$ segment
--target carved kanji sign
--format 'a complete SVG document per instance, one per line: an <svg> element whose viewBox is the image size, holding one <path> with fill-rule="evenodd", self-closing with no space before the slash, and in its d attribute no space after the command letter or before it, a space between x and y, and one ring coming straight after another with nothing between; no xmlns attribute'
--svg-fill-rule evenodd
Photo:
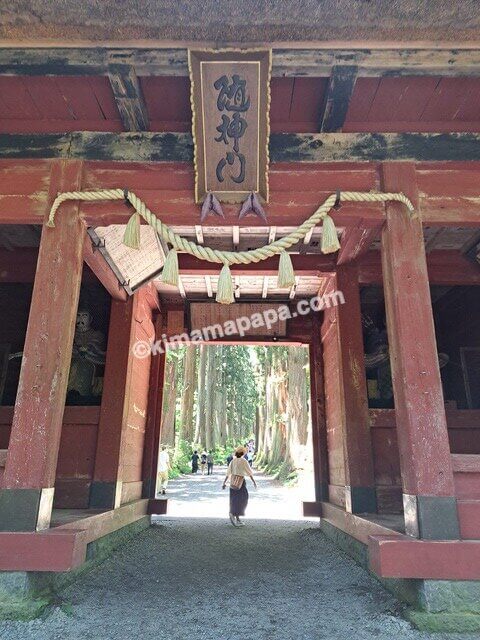
<svg viewBox="0 0 480 640"><path fill-rule="evenodd" d="M202 202L208 192L214 193L221 202L242 202L249 193L256 192L263 200L268 201L269 84L270 80L271 54L270 50L238 51L197 51L189 50L189 58L192 98L196 180L195 195L197 202Z"/></svg>

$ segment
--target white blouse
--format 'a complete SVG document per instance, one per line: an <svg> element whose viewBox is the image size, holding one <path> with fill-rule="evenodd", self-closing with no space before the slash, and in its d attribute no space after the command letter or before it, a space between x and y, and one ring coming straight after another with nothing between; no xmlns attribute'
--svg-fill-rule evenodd
<svg viewBox="0 0 480 640"><path fill-rule="evenodd" d="M228 467L227 473L227 477L234 475L244 476L252 477L252 472L250 466L248 462L244 457L240 458L234 457L230 463Z"/></svg>

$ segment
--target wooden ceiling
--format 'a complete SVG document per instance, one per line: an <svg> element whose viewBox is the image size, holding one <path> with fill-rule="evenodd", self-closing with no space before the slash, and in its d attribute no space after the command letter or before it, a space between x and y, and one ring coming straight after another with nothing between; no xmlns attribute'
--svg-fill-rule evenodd
<svg viewBox="0 0 480 640"><path fill-rule="evenodd" d="M344 132L480 132L480 78L412 77L357 78L343 124ZM120 131L124 129L113 91L108 78L104 76L5 76L0 76L0 133L35 133L81 131ZM314 133L320 130L328 82L327 77L273 77L271 84L271 128L273 133ZM146 108L150 131L186 132L191 130L190 90L188 77L146 76L138 79Z"/></svg>

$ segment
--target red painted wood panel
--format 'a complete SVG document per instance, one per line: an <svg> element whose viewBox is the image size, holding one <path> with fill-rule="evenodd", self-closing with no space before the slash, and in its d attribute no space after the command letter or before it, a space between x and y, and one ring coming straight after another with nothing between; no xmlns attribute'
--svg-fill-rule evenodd
<svg viewBox="0 0 480 640"><path fill-rule="evenodd" d="M370 569L379 576L387 578L416 578L446 580L478 580L480 576L480 541L433 541L417 540L403 536L380 536L372 535L369 540Z"/></svg>
<svg viewBox="0 0 480 640"><path fill-rule="evenodd" d="M344 131L480 131L480 78L455 78L385 77L381 78L358 78L345 122ZM121 122L110 85L106 77L2 76L0 80L0 132L54 132L80 130L122 131ZM314 132L318 130L328 78L273 78L271 84L271 127L273 132ZM191 127L190 90L188 77L141 77L140 81L153 131L189 131Z"/></svg>
<svg viewBox="0 0 480 640"><path fill-rule="evenodd" d="M93 478L100 407L66 407L62 429L55 484L54 508L73 508L77 509L88 508L90 487ZM82 417L82 412L88 422L81 423L78 419ZM77 416L69 409L80 409Z"/></svg>
<svg viewBox="0 0 480 640"><path fill-rule="evenodd" d="M296 132L318 132L325 98L325 92L328 85L328 79L324 78L303 78L295 78L289 116L290 123L297 123Z"/></svg>
<svg viewBox="0 0 480 640"><path fill-rule="evenodd" d="M25 77L3 76L0 79L0 131L12 133L19 132L57 132L81 130L122 131L120 117L108 79L104 77L23 76Z"/></svg>
<svg viewBox="0 0 480 640"><path fill-rule="evenodd" d="M375 482L380 493L390 487L399 491L401 487L400 463L397 439L395 413L394 409L371 409L369 412L374 456ZM446 412L450 446L453 454L462 449L480 454L480 412L467 410L450 410ZM455 493L458 498L471 498L480 499L480 468L478 473L461 473L457 471L455 459L474 458L480 460L480 456L469 456L453 455ZM397 512L398 508L391 510L386 503L381 511L388 512Z"/></svg>
<svg viewBox="0 0 480 640"><path fill-rule="evenodd" d="M141 77L140 82L150 120L150 131L186 131L191 130L192 116L190 102L190 83L187 77Z"/></svg>
<svg viewBox="0 0 480 640"><path fill-rule="evenodd" d="M461 535L462 539L468 540L469 539L480 540L480 500L457 500L457 506Z"/></svg>
<svg viewBox="0 0 480 640"><path fill-rule="evenodd" d="M65 531L52 529L47 532L37 533L16 533L0 532L0 571L50 571L59 572L68 571L81 565L85 560L87 542L85 532L78 529L78 521L76 527Z"/></svg>
<svg viewBox="0 0 480 640"><path fill-rule="evenodd" d="M127 483L136 483L142 480L143 452L147 419L150 369L151 359L147 358L143 359L132 357L132 368L126 422L126 428L122 458L122 482ZM138 340L150 342L155 339L155 330L151 318L151 310L143 292L140 290L138 303L134 314L135 322L132 344ZM122 497L122 503L135 498L137 489L131 488L130 492L126 489Z"/></svg>
<svg viewBox="0 0 480 640"><path fill-rule="evenodd" d="M383 78L359 78L356 83L343 131L348 132L415 132L480 131L480 78L403 77L399 78L385 77Z"/></svg>
<svg viewBox="0 0 480 640"><path fill-rule="evenodd" d="M0 115L2 119L33 119L41 117L41 112L36 105L27 88L24 78L17 76L0 76Z"/></svg>
<svg viewBox="0 0 480 640"><path fill-rule="evenodd" d="M375 163L304 164L280 163L272 165L270 173L272 192L270 204L266 207L270 224L291 225L301 224L336 187L347 190L367 190L379 188L378 167ZM193 198L193 174L191 166L185 163L129 163L87 162L85 166L84 188L127 186L144 198L154 212L162 213L162 218L166 223L191 225L198 217L200 211ZM430 163L417 164L420 192L420 199L423 218L431 224L444 224L454 226L478 226L478 202L476 198L476 176L480 176L480 163L439 163L438 167ZM45 212L47 201L48 170L52 162L43 160L32 161L0 160L0 179L0 189L0 223L38 223ZM85 204L80 208L90 224L126 223L131 214L122 202ZM382 205L346 204L334 214L339 226L357 224L363 219L380 222L384 217ZM228 224L235 224L238 214L238 207L227 204L224 208ZM244 223L249 226L263 226L262 221L248 217ZM206 226L216 226L219 222L213 216L206 219Z"/></svg>
<svg viewBox="0 0 480 640"><path fill-rule="evenodd" d="M338 389L340 382L340 373L338 355L338 341L336 329L331 315L326 314L322 327L322 336L324 367L325 391L325 406L327 430L328 458L328 463L330 484L345 487L346 482L342 427L342 404L338 395Z"/></svg>

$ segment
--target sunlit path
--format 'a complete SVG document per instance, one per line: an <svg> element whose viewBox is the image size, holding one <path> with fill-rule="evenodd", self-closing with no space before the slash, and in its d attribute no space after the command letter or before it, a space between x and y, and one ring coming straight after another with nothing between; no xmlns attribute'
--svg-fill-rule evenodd
<svg viewBox="0 0 480 640"><path fill-rule="evenodd" d="M216 466L212 475L192 474L185 475L170 481L167 492L168 504L168 510L167 517L215 517L226 518L228 514L229 494L229 489L222 490L222 483L225 476L226 468ZM250 497L246 515L247 519L274 519L293 520L302 519L302 500L313 500L310 488L292 487L287 487L258 471L254 469L258 490L254 488L251 482L247 479L247 486Z"/></svg>

